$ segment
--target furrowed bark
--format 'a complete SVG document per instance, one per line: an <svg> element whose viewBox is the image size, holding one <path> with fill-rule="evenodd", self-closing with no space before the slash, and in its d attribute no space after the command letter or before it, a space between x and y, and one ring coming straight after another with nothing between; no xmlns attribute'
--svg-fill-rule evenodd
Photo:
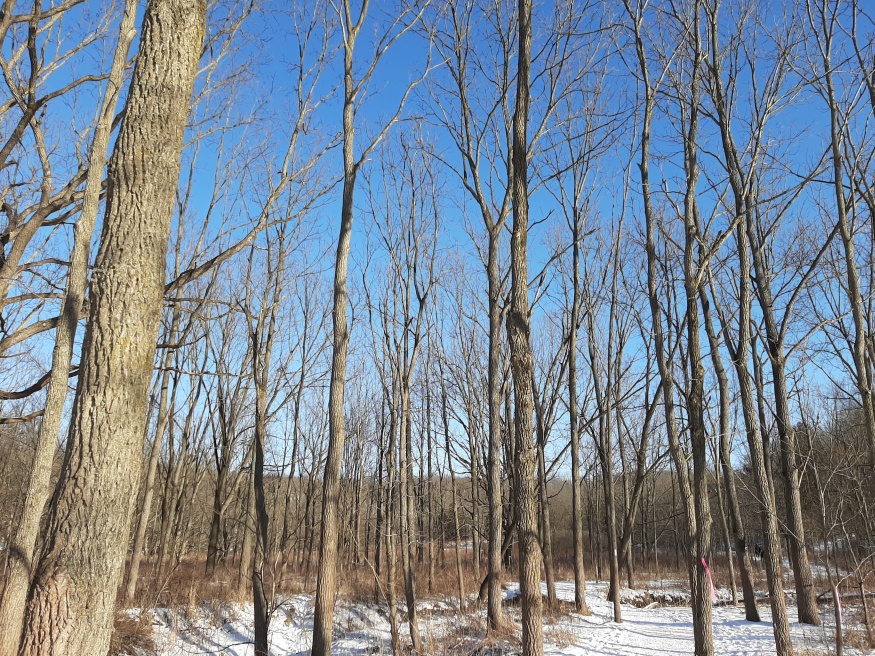
<svg viewBox="0 0 875 656"><path fill-rule="evenodd" d="M52 469L64 407L68 394L68 382L75 336L86 294L91 243L97 215L112 125L127 60L127 54L135 33L136 0L127 0L119 27L119 36L97 124L94 131L89 158L89 166L81 214L74 227L74 242L64 299L58 321L43 415L19 525L9 549L10 556L0 607L0 656L12 656L17 652L33 565L33 561L41 519L51 492L50 488Z"/></svg>
<svg viewBox="0 0 875 656"><path fill-rule="evenodd" d="M538 537L536 468L538 455L533 433L533 393L534 365L530 340L527 251L529 214L528 163L528 143L527 130L530 102L530 73L532 34L532 0L518 0L519 25L516 98L513 117L512 156L513 161L512 190L513 222L511 241L511 297L506 322L514 390L514 425L517 450L515 463L517 519L519 541L520 583L522 614L522 656L540 656L543 652L542 601L540 585L542 558Z"/></svg>
<svg viewBox="0 0 875 656"><path fill-rule="evenodd" d="M189 103L204 36L206 7L204 1L152 0L146 6L139 51L126 106L126 112L110 162L106 213L92 278L89 312L68 447L61 478L52 502L46 540L30 590L19 656L101 654L107 651L113 624L115 598L126 555L119 546L128 540L131 512L141 466L147 398L164 292L165 261Z"/></svg>

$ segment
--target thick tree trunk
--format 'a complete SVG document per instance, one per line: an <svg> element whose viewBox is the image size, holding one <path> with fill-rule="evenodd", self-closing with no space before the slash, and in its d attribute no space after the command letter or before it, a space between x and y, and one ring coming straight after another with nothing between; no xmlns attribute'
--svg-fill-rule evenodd
<svg viewBox="0 0 875 656"><path fill-rule="evenodd" d="M506 320L514 394L514 426L516 437L516 498L519 547L522 618L522 656L539 656L543 654L542 599L540 585L542 558L538 537L536 468L537 452L532 428L534 366L530 338L527 247L529 202L528 195L528 144L527 129L530 101L530 72L532 33L532 0L518 0L519 35L516 96L513 117L512 153L513 167L512 185L513 225L511 240L511 262L512 284L510 304Z"/></svg>
<svg viewBox="0 0 875 656"><path fill-rule="evenodd" d="M33 560L42 517L50 494L52 468L57 448L57 440L68 392L70 366L75 337L86 294L91 243L97 216L112 124L123 79L129 48L135 34L136 0L126 0L119 28L119 36L89 155L89 169L80 217L74 225L74 242L65 295L58 323L44 410L18 528L8 547L9 557L4 588L0 602L0 656L14 656L17 652L33 566Z"/></svg>
<svg viewBox="0 0 875 656"><path fill-rule="evenodd" d="M697 204L698 162L697 146L701 73L703 53L700 23L701 6L698 1L693 7L693 61L689 84L690 97L688 108L689 119L684 140L684 161L685 181L683 215L685 230L684 266L684 287L686 295L687 355L689 366L689 385L686 394L686 406L693 465L693 504L695 515L695 539L691 549L692 600L695 647L697 656L710 656L714 653L712 629L712 603L706 560L711 554L711 527L710 499L708 489L707 439L704 414L704 383L705 371L701 352L699 304L702 287L702 271L708 264L702 252L703 237Z"/></svg>
<svg viewBox="0 0 875 656"><path fill-rule="evenodd" d="M92 276L89 315L64 467L52 506L46 541L30 592L20 648L20 656L101 654L107 651L114 618L114 604L126 552L118 547L128 539L131 512L141 466L147 398L164 290L165 260L185 126L193 84L205 30L205 3L174 0L150 0L146 8L139 52L127 100L126 111L110 163L106 211L99 248Z"/></svg>

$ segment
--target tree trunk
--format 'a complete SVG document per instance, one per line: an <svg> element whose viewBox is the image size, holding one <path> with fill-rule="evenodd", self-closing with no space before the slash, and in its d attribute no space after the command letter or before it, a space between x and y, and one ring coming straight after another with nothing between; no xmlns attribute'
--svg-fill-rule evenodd
<svg viewBox="0 0 875 656"><path fill-rule="evenodd" d="M535 408L538 443L538 482L542 554L546 581L548 606L553 610L558 606L558 602L553 564L552 529L550 518L544 450L546 441L543 413L543 408L539 399L535 396L534 381L533 379L533 394Z"/></svg>
<svg viewBox="0 0 875 656"><path fill-rule="evenodd" d="M98 209L113 119L124 75L129 47L136 33L135 24L137 1L126 0L119 28L119 35L89 154L89 167L81 213L74 226L74 240L65 295L58 323L44 410L18 528L8 547L9 558L0 606L0 656L16 656L33 567L33 559L42 517L50 494L52 468L57 448L57 440L68 392L70 365L76 333L86 294L91 245Z"/></svg>
<svg viewBox="0 0 875 656"><path fill-rule="evenodd" d="M461 535L458 508L456 479L450 456L452 452L449 437L449 422L447 405L447 395L444 376L442 371L441 374L442 419L445 441L445 455L451 478L451 497L453 508L455 547L454 547L460 613L466 610L465 590L461 556Z"/></svg>
<svg viewBox="0 0 875 656"><path fill-rule="evenodd" d="M205 29L205 3L174 0L150 0L146 7L141 42L122 123L110 163L106 209L100 245L93 271L89 315L64 470L52 503L47 539L30 591L20 649L21 656L99 654L107 652L113 624L115 599L126 551L118 547L128 539L131 512L141 466L146 406L164 291L164 268L186 120Z"/></svg>
<svg viewBox="0 0 875 656"><path fill-rule="evenodd" d="M513 169L512 183L513 223L511 242L511 263L512 283L510 305L506 320L514 394L514 426L516 438L516 490L522 617L522 656L539 656L543 653L542 600L540 586L542 559L538 537L536 472L537 452L532 429L534 367L530 339L527 246L529 201L528 196L528 144L527 129L530 101L529 79L532 37L532 0L518 0L519 35L516 96L513 117L512 151Z"/></svg>
<svg viewBox="0 0 875 656"><path fill-rule="evenodd" d="M501 552L503 511L500 456L501 452L501 393L499 377L501 354L501 283L498 266L499 237L501 233L500 227L492 226L489 230L489 240L487 262L489 327L488 384L489 427L487 465L488 527L488 553L487 625L489 630L500 629L506 622L502 610L502 591L500 585L500 574L502 570L502 556Z"/></svg>
<svg viewBox="0 0 875 656"><path fill-rule="evenodd" d="M577 341L580 305L579 261L580 257L580 221L579 212L575 211L573 228L572 253L573 260L572 273L573 300L569 322L568 349L568 373L569 423L572 475L572 512L573 552L575 583L575 611L586 615L590 614L585 598L586 586L586 577L583 553L583 512L581 494L580 445L578 419L577 370Z"/></svg>
<svg viewBox="0 0 875 656"><path fill-rule="evenodd" d="M354 192L358 170L354 152L354 116L356 92L353 70L355 42L364 18L365 5L357 23L347 26L349 32L344 39L343 165L343 182L340 226L334 268L334 288L332 315L333 335L333 348L329 388L329 442L323 484L321 535L314 616L312 656L330 656L331 652L334 607L336 596L336 579L339 511L340 475L345 437L344 414L344 399L349 331L347 320L347 277L354 208Z"/></svg>
<svg viewBox="0 0 875 656"><path fill-rule="evenodd" d="M255 656L268 656L268 633L271 613L270 602L265 589L265 570L268 560L268 537L269 521L266 504L264 484L265 448L267 404L267 379L270 359L271 341L269 337L263 358L263 362L259 364L260 355L253 356L253 373L256 395L254 433L253 482L255 521L255 553L251 571L251 576L254 610L254 646ZM253 335L254 348L257 348L257 335ZM272 336L272 325L269 332Z"/></svg>
<svg viewBox="0 0 875 656"><path fill-rule="evenodd" d="M701 298L704 322L711 350L711 358L718 381L719 393L719 446L718 459L728 506L729 522L723 514L723 521L727 531L731 533L742 582L742 589L746 621L760 621L751 575L751 565L735 482L735 475L730 459L730 397L729 380L719 352L720 344L714 328L707 293L703 292ZM728 553L728 557L731 563L732 554ZM733 578L733 591L736 585Z"/></svg>
<svg viewBox="0 0 875 656"><path fill-rule="evenodd" d="M401 516L401 533L402 567L404 575L405 598L408 614L408 622L413 649L417 654L422 654L422 642L418 626L415 593L414 548L416 541L416 534L413 492L411 453L410 403L407 380L400 383L404 388L401 392L401 409L398 426L401 432L399 440L399 449L400 455L399 464L400 480L399 489Z"/></svg>
<svg viewBox="0 0 875 656"><path fill-rule="evenodd" d="M644 93L640 162L639 166L646 226L647 284L653 335L662 387L663 401L669 445L680 490L687 536L692 543L688 563L688 569L694 605L693 615L694 625L695 653L699 656L713 653L713 644L710 640L710 599L703 600L703 569L694 554L704 546L697 522L703 508L695 506L685 455L681 451L674 410L674 377L669 364L662 318L658 280L656 242L656 217L651 194L649 177L650 133L656 94L656 89L650 80L643 36L643 14L639 7L633 8L628 0L624 0L624 6L633 24L636 52ZM697 488L704 487L702 480L696 479ZM687 195L695 191L688 186ZM699 500L699 504L708 502Z"/></svg>

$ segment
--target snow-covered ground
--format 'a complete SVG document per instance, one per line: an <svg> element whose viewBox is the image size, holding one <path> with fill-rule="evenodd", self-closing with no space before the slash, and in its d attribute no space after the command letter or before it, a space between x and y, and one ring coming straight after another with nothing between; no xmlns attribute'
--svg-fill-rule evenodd
<svg viewBox="0 0 875 656"><path fill-rule="evenodd" d="M612 606L605 600L606 584L588 583L587 599L592 615L563 614L545 619L545 653L556 656L667 656L693 653L692 621L690 608L663 606L640 608L628 603L622 603L623 624L612 623ZM155 640L159 656L189 656L195 654L222 654L228 656L247 656L252 653L252 605L213 603L186 613L157 610L153 615ZM389 622L384 607L368 604L352 604L340 601L335 612L334 654L391 654ZM483 639L483 615L461 616L450 601L432 600L419 603L420 629L427 644L433 644L430 654L471 653ZM768 604L760 603L762 623L745 622L742 609L730 606L715 606L713 620L715 653L724 656L762 656L775 653ZM271 624L271 653L280 656L306 654L310 646L313 615L312 596L299 595L286 599L274 615ZM832 639L831 627L811 627L792 623L791 628L797 650L810 649L812 654L826 654ZM573 582L559 582L556 588L560 599L573 601ZM624 591L623 599L641 604L642 590ZM407 637L406 624L402 623L402 640ZM514 596L515 587L509 586L508 597ZM660 583L659 594L666 593L665 585ZM728 592L719 590L720 598L728 597ZM509 605L511 615L519 611Z"/></svg>

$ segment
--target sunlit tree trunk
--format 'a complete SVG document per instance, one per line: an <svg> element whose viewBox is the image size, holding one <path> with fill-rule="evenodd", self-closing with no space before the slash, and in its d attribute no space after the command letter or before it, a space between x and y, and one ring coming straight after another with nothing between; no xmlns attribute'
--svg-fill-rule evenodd
<svg viewBox="0 0 875 656"><path fill-rule="evenodd" d="M514 389L514 426L517 449L515 464L516 484L517 528L519 539L520 580L522 615L522 656L540 656L543 652L542 601L540 585L542 558L538 537L536 466L538 457L533 432L533 389L534 367L530 338L528 283L528 229L529 225L528 148L527 128L530 103L530 73L532 33L532 0L518 0L519 23L516 97L513 116L512 157L514 162L512 179L513 225L511 240L511 297L506 322Z"/></svg>
<svg viewBox="0 0 875 656"><path fill-rule="evenodd" d="M90 305L68 447L60 482L52 502L47 537L30 591L20 649L21 656L102 654L107 650L113 623L115 598L124 563L125 550L118 547L128 540L132 506L141 466L147 398L164 292L165 259L189 103L205 31L205 3L174 0L150 0L147 5L138 55L122 124L110 162L107 204L100 244L92 276Z"/></svg>
<svg viewBox="0 0 875 656"><path fill-rule="evenodd" d="M89 156L89 167L81 213L73 228L74 240L65 294L57 327L50 374L40 429L18 527L8 549L9 558L0 606L0 656L14 656L17 652L41 520L49 496L53 462L57 451L57 442L68 392L68 382L75 336L85 300L92 238L97 217L112 124L123 79L129 48L135 34L136 0L126 0L119 28L119 36L93 136Z"/></svg>

